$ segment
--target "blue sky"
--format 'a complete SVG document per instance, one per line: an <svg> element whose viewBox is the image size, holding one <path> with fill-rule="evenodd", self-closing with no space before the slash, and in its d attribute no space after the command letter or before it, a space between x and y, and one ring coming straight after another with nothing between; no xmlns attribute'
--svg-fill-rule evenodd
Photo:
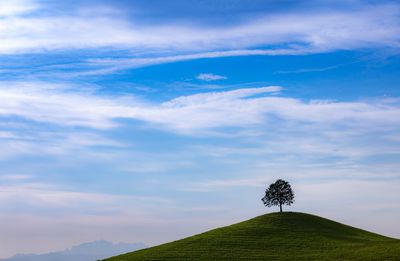
<svg viewBox="0 0 400 261"><path fill-rule="evenodd" d="M47 252L83 242L101 239L130 242L141 241L151 246L276 210L264 208L261 201L265 187L279 177L292 182L297 200L290 210L313 213L390 236L399 237L400 163L400 57L400 6L397 1L279 1L199 1L111 1L89 0L83 1L11 0L0 2L0 241L0 257L23 252Z"/></svg>

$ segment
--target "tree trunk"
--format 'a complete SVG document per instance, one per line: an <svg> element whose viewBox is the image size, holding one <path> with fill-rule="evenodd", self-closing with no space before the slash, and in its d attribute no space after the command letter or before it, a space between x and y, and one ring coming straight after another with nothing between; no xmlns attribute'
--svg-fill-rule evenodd
<svg viewBox="0 0 400 261"><path fill-rule="evenodd" d="M282 212L282 204L280 204L280 212Z"/></svg>

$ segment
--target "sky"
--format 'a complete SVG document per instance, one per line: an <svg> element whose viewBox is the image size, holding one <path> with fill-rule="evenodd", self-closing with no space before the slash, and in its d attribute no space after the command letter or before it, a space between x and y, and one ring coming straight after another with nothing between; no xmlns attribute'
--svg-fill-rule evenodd
<svg viewBox="0 0 400 261"><path fill-rule="evenodd" d="M295 204L283 209L311 213L392 237L400 238L400 189L400 5L398 1L336 1L324 0L297 1L191 0L149 1L105 0L61 1L39 0L9 0L0 2L0 229L0 258L19 253L40 253L62 249L84 242L102 239L118 242L141 242L152 246L278 210L264 207L261 200L267 186L279 178L290 181L295 193Z"/></svg>

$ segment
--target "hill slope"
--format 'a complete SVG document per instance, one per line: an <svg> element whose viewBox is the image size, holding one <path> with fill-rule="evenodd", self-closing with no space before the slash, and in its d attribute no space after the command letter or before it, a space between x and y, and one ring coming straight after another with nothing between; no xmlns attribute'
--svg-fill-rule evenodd
<svg viewBox="0 0 400 261"><path fill-rule="evenodd" d="M173 242L107 259L109 261L148 260L400 260L400 240L390 238L348 226L320 217L302 213L286 212L284 213L274 213L260 216L244 222L221 228Z"/></svg>

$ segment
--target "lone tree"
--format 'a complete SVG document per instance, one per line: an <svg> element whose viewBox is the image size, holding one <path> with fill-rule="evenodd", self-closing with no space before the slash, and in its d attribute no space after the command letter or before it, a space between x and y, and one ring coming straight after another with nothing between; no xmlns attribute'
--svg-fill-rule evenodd
<svg viewBox="0 0 400 261"><path fill-rule="evenodd" d="M273 182L265 192L265 196L261 199L263 202L265 206L269 207L279 205L280 209L280 212L282 212L282 205L287 204L285 205L289 205L293 204L294 200L294 193L290 186L289 182L285 181L281 179L278 179L274 184Z"/></svg>

